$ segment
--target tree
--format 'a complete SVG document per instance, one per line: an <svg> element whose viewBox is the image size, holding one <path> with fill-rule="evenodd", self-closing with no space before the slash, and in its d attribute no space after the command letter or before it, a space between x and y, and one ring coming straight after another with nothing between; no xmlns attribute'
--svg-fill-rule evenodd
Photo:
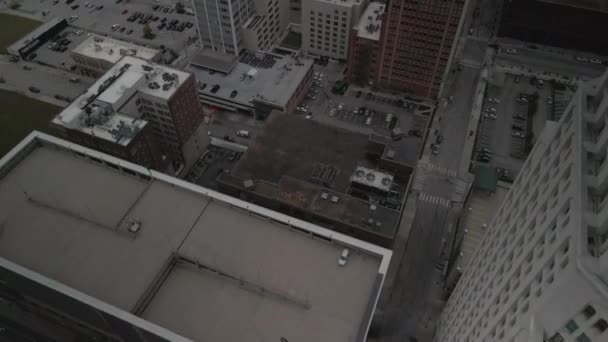
<svg viewBox="0 0 608 342"><path fill-rule="evenodd" d="M149 38L153 37L152 30L150 26L146 23L143 27L143 33L145 38Z"/></svg>
<svg viewBox="0 0 608 342"><path fill-rule="evenodd" d="M181 14L185 11L183 3L178 1L175 5L175 10L176 12Z"/></svg>

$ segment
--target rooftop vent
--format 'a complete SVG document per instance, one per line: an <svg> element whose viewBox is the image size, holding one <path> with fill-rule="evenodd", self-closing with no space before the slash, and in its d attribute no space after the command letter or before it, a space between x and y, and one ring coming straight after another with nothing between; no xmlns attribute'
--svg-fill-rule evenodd
<svg viewBox="0 0 608 342"><path fill-rule="evenodd" d="M151 89L156 90L154 89L159 89L160 87L160 85L156 82L152 82L148 84L148 87Z"/></svg>
<svg viewBox="0 0 608 342"><path fill-rule="evenodd" d="M320 199L327 200L329 196L328 193L324 192L322 192L320 197L322 198Z"/></svg>
<svg viewBox="0 0 608 342"><path fill-rule="evenodd" d="M383 185L386 185L384 186L391 184L391 182L392 182L390 178L386 177L384 177L381 181Z"/></svg>
<svg viewBox="0 0 608 342"><path fill-rule="evenodd" d="M128 230L132 233L137 233L140 229L142 225L141 221L137 220L132 220L129 224Z"/></svg>
<svg viewBox="0 0 608 342"><path fill-rule="evenodd" d="M333 203L338 203L339 201L339 197L334 195L334 196L331 197L330 201Z"/></svg>
<svg viewBox="0 0 608 342"><path fill-rule="evenodd" d="M374 181L376 176L371 172L369 173L367 173L366 176L365 176L368 181L372 182Z"/></svg>
<svg viewBox="0 0 608 342"><path fill-rule="evenodd" d="M254 185L254 184L253 180L249 179L248 179L243 182L243 184L244 188L248 190L252 189Z"/></svg>
<svg viewBox="0 0 608 342"><path fill-rule="evenodd" d="M370 208L371 211L375 211L377 208L375 204L371 204L369 208Z"/></svg>

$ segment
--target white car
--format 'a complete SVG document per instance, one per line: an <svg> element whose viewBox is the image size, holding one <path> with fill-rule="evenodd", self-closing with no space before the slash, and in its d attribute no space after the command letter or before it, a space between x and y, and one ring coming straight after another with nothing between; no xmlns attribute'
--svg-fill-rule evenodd
<svg viewBox="0 0 608 342"><path fill-rule="evenodd" d="M345 266L347 262L350 252L346 247L342 252L338 260L338 265L341 266Z"/></svg>
<svg viewBox="0 0 608 342"><path fill-rule="evenodd" d="M493 103L500 104L500 100L496 98L488 98L488 102Z"/></svg>
<svg viewBox="0 0 608 342"><path fill-rule="evenodd" d="M78 19L78 16L70 16L68 20L69 23L70 21L70 23Z"/></svg>
<svg viewBox="0 0 608 342"><path fill-rule="evenodd" d="M365 120L365 124L369 126L369 124L370 126L372 122L372 118L371 117L367 117L366 122Z"/></svg>
<svg viewBox="0 0 608 342"><path fill-rule="evenodd" d="M497 115L493 113L485 113L484 116L485 118L495 120L497 117Z"/></svg>
<svg viewBox="0 0 608 342"><path fill-rule="evenodd" d="M583 62L587 62L590 60L586 57L582 56L577 56L576 59L578 61Z"/></svg>
<svg viewBox="0 0 608 342"><path fill-rule="evenodd" d="M497 112L496 108L490 107L488 108L486 108L486 112L492 113L496 113Z"/></svg>
<svg viewBox="0 0 608 342"><path fill-rule="evenodd" d="M296 109L296 111L303 112L307 112L308 110L308 108L304 106L298 106Z"/></svg>
<svg viewBox="0 0 608 342"><path fill-rule="evenodd" d="M337 108L338 111L342 111L344 108L344 104L342 103L340 103Z"/></svg>
<svg viewBox="0 0 608 342"><path fill-rule="evenodd" d="M336 111L335 109L331 109L329 113L329 114L331 117L335 116L336 112Z"/></svg>
<svg viewBox="0 0 608 342"><path fill-rule="evenodd" d="M509 49L505 49L505 52L511 54L517 54L518 51L517 50L512 48L507 48Z"/></svg>
<svg viewBox="0 0 608 342"><path fill-rule="evenodd" d="M359 108L358 107L353 110L353 114L359 114Z"/></svg>
<svg viewBox="0 0 608 342"><path fill-rule="evenodd" d="M387 113L386 116L385 121L388 123L390 123L393 117L393 114L391 113Z"/></svg>
<svg viewBox="0 0 608 342"><path fill-rule="evenodd" d="M590 62L594 64L602 64L602 61L598 59L592 59L588 62Z"/></svg>
<svg viewBox="0 0 608 342"><path fill-rule="evenodd" d="M251 137L250 136L250 135L249 131L245 130L240 130L236 132L236 135L240 137L247 138Z"/></svg>
<svg viewBox="0 0 608 342"><path fill-rule="evenodd" d="M111 26L111 30L113 31L117 30L120 26L119 24L115 24Z"/></svg>

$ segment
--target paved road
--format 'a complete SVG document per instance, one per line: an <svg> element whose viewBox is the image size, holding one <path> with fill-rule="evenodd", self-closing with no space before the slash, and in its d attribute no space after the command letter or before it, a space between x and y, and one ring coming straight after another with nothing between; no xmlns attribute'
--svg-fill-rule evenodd
<svg viewBox="0 0 608 342"><path fill-rule="evenodd" d="M601 75L606 67L602 65L594 64L587 62L580 62L576 60L574 56L566 55L539 50L528 49L524 48L517 48L518 54L510 54L500 51L497 56L496 63L500 65L513 65L537 72L551 72L566 75L572 78L580 76L585 76L593 78Z"/></svg>
<svg viewBox="0 0 608 342"><path fill-rule="evenodd" d="M409 236L399 237L397 244L406 244L401 255L397 254L391 272L396 272L395 280L390 292L384 294L379 309L381 317L378 327L380 338L375 340L388 342L407 341L407 337L413 337L422 342L431 341L443 306L441 278L450 242L469 184L457 176L458 170L463 153L474 94L485 54L485 43L473 40L467 40L461 51L461 55L473 61L478 61L477 66L464 66L462 70L450 74L450 79L446 84L446 94L455 98L449 105L444 99L440 101L423 156L418 164L408 202L414 201L415 211L412 222L407 222L406 214L399 230L407 230L407 226L411 224ZM435 141L435 128L443 137L439 155L431 155L429 145Z"/></svg>
<svg viewBox="0 0 608 342"><path fill-rule="evenodd" d="M39 65L35 63L24 62L14 63L8 61L8 57L4 55L0 55L0 76L6 80L6 83L0 85L1 88L18 92L34 98L58 105L67 106L68 103L54 99L54 95L62 95L70 98L74 98L83 92L89 86L95 81L82 77L80 83L72 83L68 80L75 76L69 72ZM37 95L28 90L31 85L41 90ZM32 70L25 70L24 66L32 67Z"/></svg>

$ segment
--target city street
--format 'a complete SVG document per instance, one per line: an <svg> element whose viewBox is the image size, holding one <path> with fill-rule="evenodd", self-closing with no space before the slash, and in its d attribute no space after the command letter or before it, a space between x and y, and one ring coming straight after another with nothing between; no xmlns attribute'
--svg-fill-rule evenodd
<svg viewBox="0 0 608 342"><path fill-rule="evenodd" d="M73 99L84 91L89 86L93 84L94 80L79 76L80 81L77 83L70 82L70 78L74 78L74 74L61 70L39 65L37 63L25 62L14 63L8 61L8 57L4 55L0 55L0 77L4 78L6 83L0 84L0 88L18 92L37 99L57 105L63 106L67 106L68 102L59 100L53 97L56 95L64 96ZM32 86L40 90L40 93L33 93L28 88ZM31 70L25 69L31 68Z"/></svg>

